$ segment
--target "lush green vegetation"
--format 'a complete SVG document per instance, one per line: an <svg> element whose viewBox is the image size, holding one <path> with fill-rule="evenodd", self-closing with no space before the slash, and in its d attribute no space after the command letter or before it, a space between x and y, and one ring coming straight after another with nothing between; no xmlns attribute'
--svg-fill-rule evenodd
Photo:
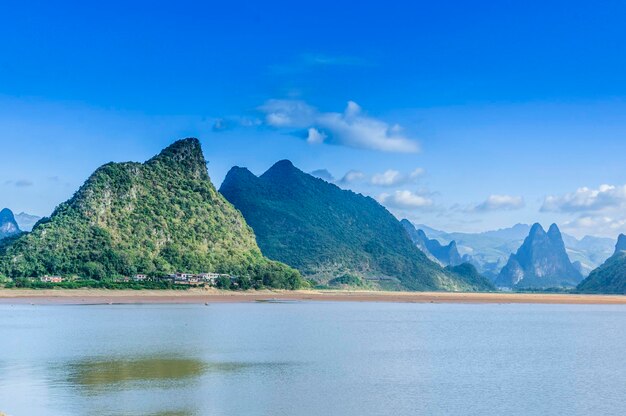
<svg viewBox="0 0 626 416"><path fill-rule="evenodd" d="M328 282L329 286L333 287L342 286L348 286L353 287L362 288L367 286L364 280L359 275L348 273L343 275L336 278L332 279Z"/></svg>
<svg viewBox="0 0 626 416"><path fill-rule="evenodd" d="M177 142L146 163L110 163L99 168L70 200L60 205L49 219L41 220L32 232L0 244L0 274L16 278L48 275L77 276L101 282L121 276L131 276L137 273L158 276L177 271L194 273L215 272L238 276L244 286L294 289L304 282L297 271L281 263L269 260L262 255L256 243L254 234L239 212L218 193L210 181L199 142L195 139L185 139Z"/></svg>
<svg viewBox="0 0 626 416"><path fill-rule="evenodd" d="M463 263L456 266L449 266L445 269L455 274L474 290L480 291L483 290L495 290L495 288L491 281L479 273L473 265L469 263Z"/></svg>
<svg viewBox="0 0 626 416"><path fill-rule="evenodd" d="M219 191L242 212L246 220L253 228L262 251L268 257L289 264L308 276L314 276L323 282L348 273L364 276L387 276L399 279L403 289L414 290L470 290L474 287L468 284L460 277L439 267L414 246L400 222L390 213L373 199L340 188L298 170L288 161L280 161L259 178L246 169L235 167L229 173Z"/></svg>
<svg viewBox="0 0 626 416"><path fill-rule="evenodd" d="M43 282L35 279L21 278L16 278L11 281L4 284L4 288L11 288L46 289L71 289L88 288L111 289L132 289L136 290L149 289L167 289L186 290L190 286L182 285L177 285L167 281L120 282L111 280L80 279L65 281L59 283Z"/></svg>
<svg viewBox="0 0 626 416"><path fill-rule="evenodd" d="M622 251L618 251L602 265L590 273L591 274L576 287L577 291L585 293L626 294L626 253Z"/></svg>

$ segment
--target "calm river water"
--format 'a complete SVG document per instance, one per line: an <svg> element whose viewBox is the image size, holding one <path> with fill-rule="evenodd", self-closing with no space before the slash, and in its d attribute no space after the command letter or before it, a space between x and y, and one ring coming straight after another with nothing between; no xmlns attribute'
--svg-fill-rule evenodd
<svg viewBox="0 0 626 416"><path fill-rule="evenodd" d="M341 416L389 415L623 415L626 389L626 306L404 304L303 302L243 304L62 306L0 305L0 411L12 416L119 415L189 416L202 415Z"/></svg>

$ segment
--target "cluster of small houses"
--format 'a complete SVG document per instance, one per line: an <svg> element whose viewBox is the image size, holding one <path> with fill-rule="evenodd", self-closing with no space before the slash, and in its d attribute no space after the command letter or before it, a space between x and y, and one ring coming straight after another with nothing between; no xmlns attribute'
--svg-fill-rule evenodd
<svg viewBox="0 0 626 416"><path fill-rule="evenodd" d="M236 281L236 277L227 274L211 273L202 273L198 274L186 273L174 273L162 277L152 278L144 274L137 274L131 277L124 277L115 279L116 282L142 282L152 280L169 282L173 284L177 284L195 286L204 285L215 286L219 278L228 278L232 282ZM41 282L54 283L62 283L65 279L60 276L44 276L39 278Z"/></svg>

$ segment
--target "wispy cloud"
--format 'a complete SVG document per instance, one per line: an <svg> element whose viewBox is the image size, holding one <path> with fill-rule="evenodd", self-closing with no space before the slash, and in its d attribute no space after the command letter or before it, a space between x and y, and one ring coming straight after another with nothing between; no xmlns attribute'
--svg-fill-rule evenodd
<svg viewBox="0 0 626 416"><path fill-rule="evenodd" d="M525 205L524 200L521 196L499 195L490 195L486 200L472 208L472 211L477 212L481 212L500 211L522 209Z"/></svg>
<svg viewBox="0 0 626 416"><path fill-rule="evenodd" d="M21 188L34 186L34 182L30 180L26 179L19 179L17 180L9 180L4 182L5 185L10 185Z"/></svg>
<svg viewBox="0 0 626 416"><path fill-rule="evenodd" d="M358 104L350 100L344 112L321 112L303 101L297 100L269 100L258 109L265 114L265 121L267 125L278 129L306 129L306 138L309 143L314 144L326 143L387 152L414 153L420 150L417 141L405 135L399 125L391 125L379 119L366 115Z"/></svg>
<svg viewBox="0 0 626 416"><path fill-rule="evenodd" d="M562 226L563 231L581 236L590 234L591 235L600 235L613 238L619 234L626 232L626 216L617 214L618 215L603 215L587 214L566 222Z"/></svg>
<svg viewBox="0 0 626 416"><path fill-rule="evenodd" d="M541 208L541 212L595 212L613 208L620 208L626 206L626 185L617 186L604 184L595 189L584 187L579 188L573 192L560 195L552 195L546 197Z"/></svg>
<svg viewBox="0 0 626 416"><path fill-rule="evenodd" d="M335 181L335 179L333 175L326 169L318 169L311 172L310 173L311 175L324 180L331 183Z"/></svg>
<svg viewBox="0 0 626 416"><path fill-rule="evenodd" d="M290 61L280 64L270 65L269 70L274 73L280 75L303 73L327 68L338 67L345 67L370 65L367 61L359 57L343 55L333 55L318 53L304 53L297 56Z"/></svg>
<svg viewBox="0 0 626 416"><path fill-rule="evenodd" d="M370 181L372 185L388 187L396 186L404 184L415 181L422 176L425 172L423 168L418 168L407 174L401 173L400 171L392 169L386 170L385 172L379 173L373 175Z"/></svg>
<svg viewBox="0 0 626 416"><path fill-rule="evenodd" d="M409 190L398 190L392 193L383 193L378 196L377 200L382 204L388 207L393 208L405 209L428 208L434 206L433 200L427 196L416 193Z"/></svg>
<svg viewBox="0 0 626 416"><path fill-rule="evenodd" d="M211 127L211 131L216 133L228 131L235 129L239 127L248 128L257 127L263 124L261 120L257 118L235 117L226 117L224 118L218 118L214 120Z"/></svg>
<svg viewBox="0 0 626 416"><path fill-rule="evenodd" d="M356 182L362 181L365 179L365 175L363 172L356 170L349 170L338 182L338 183L343 185L352 184Z"/></svg>

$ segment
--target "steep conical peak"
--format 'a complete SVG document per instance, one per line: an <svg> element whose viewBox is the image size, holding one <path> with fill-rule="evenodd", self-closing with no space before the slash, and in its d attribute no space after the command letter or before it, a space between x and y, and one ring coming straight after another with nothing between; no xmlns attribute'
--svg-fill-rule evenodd
<svg viewBox="0 0 626 416"><path fill-rule="evenodd" d="M256 181L258 178L254 174L244 167L234 166L228 172L221 186L220 191L231 186L237 187L242 183L249 181Z"/></svg>
<svg viewBox="0 0 626 416"><path fill-rule="evenodd" d="M233 166L228 172L226 176L226 177L233 176L254 176L256 177L248 168L244 167L237 166Z"/></svg>
<svg viewBox="0 0 626 416"><path fill-rule="evenodd" d="M561 241L562 239L561 233L557 225L553 223L550 227L547 233L549 237L558 241Z"/></svg>
<svg viewBox="0 0 626 416"><path fill-rule="evenodd" d="M582 275L572 264L567 254L559 228L555 224L551 225L547 233L537 222L532 227L529 235L514 255L510 256L508 264L501 271L496 281L497 286L512 287L534 287L538 288L575 286L582 279Z"/></svg>
<svg viewBox="0 0 626 416"><path fill-rule="evenodd" d="M5 208L0 211L0 223L3 223L9 221L14 222L15 220L13 212L9 209Z"/></svg>
<svg viewBox="0 0 626 416"><path fill-rule="evenodd" d="M265 172L262 176L266 176L283 175L291 174L301 172L298 168L296 168L290 160L281 160L277 162Z"/></svg>
<svg viewBox="0 0 626 416"><path fill-rule="evenodd" d="M616 254L623 251L626 251L626 235L622 234L620 234L617 241L615 248L615 252Z"/></svg>
<svg viewBox="0 0 626 416"><path fill-rule="evenodd" d="M402 225L403 224L406 228L406 226L412 227L414 228L413 224L407 219L405 218L400 221Z"/></svg>
<svg viewBox="0 0 626 416"><path fill-rule="evenodd" d="M545 234L545 231L541 225L542 224L536 223L534 223L530 231L529 236L533 236Z"/></svg>
<svg viewBox="0 0 626 416"><path fill-rule="evenodd" d="M424 231L422 229L418 229L417 232L418 235L423 238L428 238Z"/></svg>
<svg viewBox="0 0 626 416"><path fill-rule="evenodd" d="M7 208L0 210L0 239L14 235L19 233L20 231L19 227L15 219L12 211Z"/></svg>
<svg viewBox="0 0 626 416"><path fill-rule="evenodd" d="M281 170L290 169L294 169L295 167L291 161L286 159L284 159L275 163L269 170L274 170L276 169Z"/></svg>
<svg viewBox="0 0 626 416"><path fill-rule="evenodd" d="M155 162L165 163L171 165L175 165L189 169L191 173L198 174L206 174L206 163L199 140L195 138L186 138L175 142L163 150L156 156L147 163L157 163Z"/></svg>

